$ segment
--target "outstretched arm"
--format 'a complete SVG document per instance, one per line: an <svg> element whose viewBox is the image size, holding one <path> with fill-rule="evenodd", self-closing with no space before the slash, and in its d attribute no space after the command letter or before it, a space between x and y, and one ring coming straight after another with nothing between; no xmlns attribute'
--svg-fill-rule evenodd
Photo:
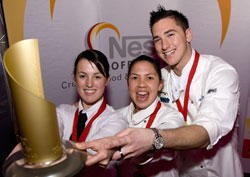
<svg viewBox="0 0 250 177"><path fill-rule="evenodd" d="M147 151L152 149L152 145L154 137L154 133L151 129L141 128L127 128L119 133L115 136L103 138L89 142L77 143L76 147L80 149L87 149L89 148L97 152L94 154L89 154L85 165L92 165L96 163L103 165L107 165L111 159L117 160L121 158L121 153L123 154L124 158L128 158L138 156ZM192 125L188 126L184 126L176 129L160 130L160 133L163 137L165 141L165 148L181 150L206 147L209 143L209 138L208 134L205 129L201 126L197 125Z"/></svg>
<svg viewBox="0 0 250 177"><path fill-rule="evenodd" d="M208 133L207 133L206 129L201 126L197 125L188 125L190 126L185 126L173 129L164 130L160 130L160 133L163 137L165 141L164 147L167 148L178 150L186 150L196 148L203 148L207 146L210 142Z"/></svg>
<svg viewBox="0 0 250 177"><path fill-rule="evenodd" d="M96 153L94 154L88 154L87 160L86 163L87 166L92 165L96 163L98 163L102 165L107 165L110 160L112 159L117 160L121 158L121 156L125 156L123 157L126 158L137 156L147 151L148 150L152 149L152 145L154 134L152 130L151 129L137 128L127 128L119 133L115 136L108 137L87 142L77 143L75 144L76 148L84 150L89 149L96 151Z"/></svg>
<svg viewBox="0 0 250 177"><path fill-rule="evenodd" d="M160 130L160 134L164 137L164 147L169 149L180 150L184 150L196 148L201 148L205 147L210 143L209 136L205 128L201 126L197 125L191 125L187 126L183 126L178 128ZM154 134L151 129L135 128L129 128L116 135L124 142L119 146L122 146L121 150L125 158L135 157L151 149L153 144ZM116 151L113 156L113 159L120 159L119 152Z"/></svg>

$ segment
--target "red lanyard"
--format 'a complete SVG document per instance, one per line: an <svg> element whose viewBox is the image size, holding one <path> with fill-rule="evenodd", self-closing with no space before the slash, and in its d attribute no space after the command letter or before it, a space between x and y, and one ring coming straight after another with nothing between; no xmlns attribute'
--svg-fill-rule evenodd
<svg viewBox="0 0 250 177"><path fill-rule="evenodd" d="M184 101L184 105L182 108L182 106L179 99L177 100L176 101L176 102L178 109L182 114L184 118L184 119L186 123L187 117L188 107L188 103L190 87L191 83L197 67L199 59L199 55L200 56L198 52L196 50L195 52L195 58L191 69L189 74L187 83L185 93Z"/></svg>
<svg viewBox="0 0 250 177"><path fill-rule="evenodd" d="M157 105L154 111L151 115L147 123L146 128L150 128L159 110L161 106L161 105L160 101L158 101Z"/></svg>
<svg viewBox="0 0 250 177"><path fill-rule="evenodd" d="M85 127L78 140L78 142L80 142L85 141L88 134L92 125L92 124L96 118L98 118L99 115L103 113L106 107L106 103L104 99L96 114L91 118L89 122ZM78 118L79 110L78 107L75 113L73 125L72 139L73 141L77 141L77 128Z"/></svg>

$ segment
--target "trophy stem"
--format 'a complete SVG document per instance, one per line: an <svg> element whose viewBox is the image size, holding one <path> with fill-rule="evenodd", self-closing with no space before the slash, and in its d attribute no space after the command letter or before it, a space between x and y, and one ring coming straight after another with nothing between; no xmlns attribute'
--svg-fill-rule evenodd
<svg viewBox="0 0 250 177"><path fill-rule="evenodd" d="M45 166L42 166L30 165L25 162L25 158L22 158L14 160L7 168L4 175L6 177L14 177L12 176L19 177L50 177L71 177L78 173L83 167L86 160L86 153L75 149L70 144L68 141L64 143L65 148L64 153L64 154L61 158L54 162ZM16 158L14 157L9 157L12 158Z"/></svg>

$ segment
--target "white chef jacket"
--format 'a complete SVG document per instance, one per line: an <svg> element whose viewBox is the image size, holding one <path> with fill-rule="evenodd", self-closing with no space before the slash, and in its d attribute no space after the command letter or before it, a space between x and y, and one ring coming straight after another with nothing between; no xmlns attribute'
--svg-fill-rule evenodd
<svg viewBox="0 0 250 177"><path fill-rule="evenodd" d="M151 128L163 129L169 128L167 129L176 128L182 126L185 124L182 114L165 104L161 103L161 106L151 126ZM158 96L151 105L147 108L134 113L135 108L133 103L131 103L127 106L118 110L117 111L121 113L127 120L129 124L129 127L145 128L148 122L150 116L154 111L156 107L159 100ZM152 167L153 162L154 163L161 163L160 160L173 161L171 162L176 163L174 159L176 155L176 153L172 151L164 151L164 149L161 153L160 158L157 154L157 159L154 154L154 159L150 162ZM177 177L179 176L178 172L173 164L169 163L169 166L173 165L172 166L172 167L167 170L163 170L158 168L157 170L159 173L153 176L156 177Z"/></svg>
<svg viewBox="0 0 250 177"><path fill-rule="evenodd" d="M170 128L176 128L184 125L184 121L183 116L179 112L165 104L161 104L161 106L151 126L151 128L163 129ZM135 113L133 113L135 108L133 103L132 102L127 106L116 111L122 114L126 119L130 127L145 128L151 114L152 114L156 107L159 100L158 96L151 105L147 108L143 110L141 110Z"/></svg>
<svg viewBox="0 0 250 177"><path fill-rule="evenodd" d="M106 108L92 124L88 136L86 137L86 141L88 141L113 135L122 130L125 128L127 128L128 124L124 118L118 113L116 113L112 107L106 104ZM61 138L64 139L69 140L70 137L72 133L75 112L77 108L75 105L63 104L61 104L56 108L60 134ZM101 99L96 103L92 106L86 110L83 107L80 99L78 103L79 111L83 110L83 113L86 113L88 118L86 122L86 126L88 124L91 118L95 115L99 108L102 103L103 99Z"/></svg>
<svg viewBox="0 0 250 177"><path fill-rule="evenodd" d="M194 124L202 126L207 130L210 139L210 143L206 149L190 150L182 152L182 165L180 173L182 177L242 177L243 175L242 169L237 149L237 124L236 120L239 103L239 86L238 75L235 69L230 65L218 57L209 55L200 55L199 62L190 87L188 105L187 124ZM162 73L164 81L164 87L161 95L161 99L172 107L178 110L175 100L179 98L183 107L185 89L189 73L194 60L195 52L193 48L191 59L184 68L181 77L176 76L173 71L167 68L162 68Z"/></svg>

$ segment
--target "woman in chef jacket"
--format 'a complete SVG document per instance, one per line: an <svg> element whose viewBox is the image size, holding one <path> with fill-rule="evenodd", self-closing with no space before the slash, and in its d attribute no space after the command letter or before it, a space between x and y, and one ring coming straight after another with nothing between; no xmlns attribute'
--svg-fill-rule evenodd
<svg viewBox="0 0 250 177"><path fill-rule="evenodd" d="M69 139L76 142L88 141L113 135L127 127L127 123L120 114L116 112L111 106L107 104L104 97L105 89L109 82L109 64L105 55L97 50L89 49L80 53L75 60L73 73L77 92L79 96L79 101L75 104L71 105L67 104L62 104L57 107L57 115L59 126L60 134L62 138L67 140ZM105 169L97 165L89 167L84 167L76 176L82 177L103 176L111 177L114 176L112 169L107 168ZM82 115L84 114L85 120L81 120ZM90 154L95 152L88 150Z"/></svg>
<svg viewBox="0 0 250 177"><path fill-rule="evenodd" d="M145 55L141 55L132 61L129 67L127 80L131 103L127 106L117 111L120 113L126 118L129 124L129 127L150 128L154 131L158 131L153 128L161 129L170 129L179 127L184 125L184 120L181 114L163 103L161 103L158 95L162 88L163 84L160 67L159 63L154 59ZM164 149L164 150L153 151L156 149L161 149L160 144L157 145L152 143L152 151L146 153L135 159L134 158L122 160L118 168L121 176L147 176L155 176L159 177L164 176L171 176L175 177L179 175L176 169L176 163L175 159L177 153L173 151ZM123 151L121 148L120 150L121 156Z"/></svg>
<svg viewBox="0 0 250 177"><path fill-rule="evenodd" d="M76 142L87 141L104 137L113 135L119 131L127 127L127 123L116 113L112 107L107 104L104 97L105 89L109 82L109 64L107 59L105 55L101 52L97 50L89 49L80 53L77 57L74 64L74 68L73 72L76 85L76 89L79 96L79 101L75 104L71 105L67 104L62 104L57 107L57 118L58 118L60 134L62 138L67 140L69 139ZM85 113L85 121L80 121L80 115Z"/></svg>

